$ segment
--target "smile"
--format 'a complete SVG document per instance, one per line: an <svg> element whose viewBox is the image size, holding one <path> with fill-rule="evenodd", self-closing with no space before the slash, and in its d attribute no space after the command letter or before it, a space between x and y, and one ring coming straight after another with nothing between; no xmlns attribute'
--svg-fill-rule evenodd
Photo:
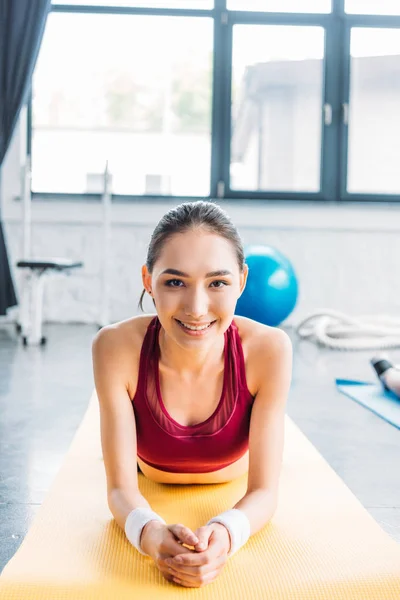
<svg viewBox="0 0 400 600"><path fill-rule="evenodd" d="M206 330L210 328L216 321L213 321L203 325L196 326L187 324L177 319L175 319L180 326L185 329L189 331L196 332L201 332Z"/></svg>

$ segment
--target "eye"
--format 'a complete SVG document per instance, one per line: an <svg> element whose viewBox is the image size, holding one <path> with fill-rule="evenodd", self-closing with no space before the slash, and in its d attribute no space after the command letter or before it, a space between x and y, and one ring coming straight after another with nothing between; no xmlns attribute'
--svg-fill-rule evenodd
<svg viewBox="0 0 400 600"><path fill-rule="evenodd" d="M168 287L182 287L178 284L184 283L181 280L177 279L170 279L165 282L165 285Z"/></svg>
<svg viewBox="0 0 400 600"><path fill-rule="evenodd" d="M229 285L228 282L221 280L216 280L211 283L211 286L218 288L221 288L226 286ZM213 285L215 284L222 284L220 285Z"/></svg>

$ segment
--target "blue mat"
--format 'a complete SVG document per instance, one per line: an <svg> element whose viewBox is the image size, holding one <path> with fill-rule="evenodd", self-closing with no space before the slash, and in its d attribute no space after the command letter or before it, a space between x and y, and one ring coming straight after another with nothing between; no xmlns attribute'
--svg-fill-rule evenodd
<svg viewBox="0 0 400 600"><path fill-rule="evenodd" d="M340 392L341 392L370 410L391 424L400 429L400 400L395 394L390 391L386 391L381 384L376 384L368 382L342 379L336 379L336 384Z"/></svg>

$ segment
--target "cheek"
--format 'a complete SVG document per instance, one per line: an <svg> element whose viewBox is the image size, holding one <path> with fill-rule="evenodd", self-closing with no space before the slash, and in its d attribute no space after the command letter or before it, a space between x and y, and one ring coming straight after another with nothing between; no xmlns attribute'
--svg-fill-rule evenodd
<svg viewBox="0 0 400 600"><path fill-rule="evenodd" d="M179 299L180 293L173 293L172 294L170 290L166 290L164 286L161 286L156 288L155 292L156 296L157 306L163 310L167 310L175 306L179 303Z"/></svg>
<svg viewBox="0 0 400 600"><path fill-rule="evenodd" d="M229 292L221 294L216 294L212 299L212 305L214 309L218 310L222 313L233 313L236 306L237 300L237 296L234 290L229 290Z"/></svg>
<svg viewBox="0 0 400 600"><path fill-rule="evenodd" d="M218 305L225 306L232 304L234 301L234 294L229 291L225 291L227 292L215 294L211 296L211 300L214 304Z"/></svg>

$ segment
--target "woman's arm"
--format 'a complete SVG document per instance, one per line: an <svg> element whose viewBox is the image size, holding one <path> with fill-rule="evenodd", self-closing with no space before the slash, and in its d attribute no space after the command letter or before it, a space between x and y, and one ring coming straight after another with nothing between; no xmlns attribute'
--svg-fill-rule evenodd
<svg viewBox="0 0 400 600"><path fill-rule="evenodd" d="M99 404L100 414L101 440L107 483L107 496L109 508L119 526L123 529L128 515L135 507L150 507L138 488L137 467L136 426L131 400L128 393L128 363L132 366L132 356L129 352L130 362L126 356L125 345L121 332L112 327L101 329L94 340L92 349L94 377Z"/></svg>
<svg viewBox="0 0 400 600"><path fill-rule="evenodd" d="M283 330L277 329L268 334L261 340L256 352L258 372L260 373L260 386L255 398L251 416L249 439L249 466L247 490L245 496L233 507L244 511L250 522L251 535L260 530L272 517L276 509L278 501L278 489L284 445L284 428L286 404L292 377L292 345L289 337Z"/></svg>

